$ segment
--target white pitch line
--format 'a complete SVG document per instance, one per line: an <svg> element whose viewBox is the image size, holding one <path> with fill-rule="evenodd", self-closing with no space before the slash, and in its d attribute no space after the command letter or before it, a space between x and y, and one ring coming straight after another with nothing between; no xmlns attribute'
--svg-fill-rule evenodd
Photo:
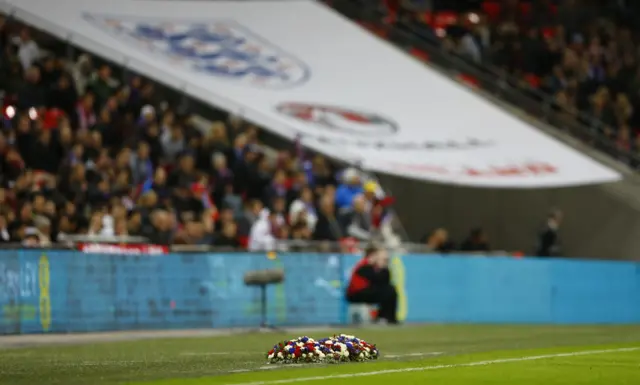
<svg viewBox="0 0 640 385"><path fill-rule="evenodd" d="M268 365L262 366L257 369L262 370L270 370L287 368L292 367L299 367L310 366L315 365L313 366L318 366L318 364L310 363L308 364L296 364L276 365Z"/></svg>
<svg viewBox="0 0 640 385"><path fill-rule="evenodd" d="M385 358L395 358L414 357L435 356L444 354L444 352L425 352L423 353L417 353L397 354L383 354L382 357Z"/></svg>
<svg viewBox="0 0 640 385"><path fill-rule="evenodd" d="M284 384L311 381L317 381L340 378L346 378L363 377L398 373L427 371L443 369L466 367L486 366L491 365L515 362L531 361L545 359L564 357L570 357L611 353L638 351L640 347L584 351L532 356L498 359L455 364L447 364L430 366L393 369L365 372L309 377L301 377L288 379L264 381L241 383L234 385L261 385Z"/></svg>
<svg viewBox="0 0 640 385"><path fill-rule="evenodd" d="M207 356L226 355L242 355L255 354L259 354L261 353L243 351L239 351L237 352L184 352L179 354L182 356Z"/></svg>

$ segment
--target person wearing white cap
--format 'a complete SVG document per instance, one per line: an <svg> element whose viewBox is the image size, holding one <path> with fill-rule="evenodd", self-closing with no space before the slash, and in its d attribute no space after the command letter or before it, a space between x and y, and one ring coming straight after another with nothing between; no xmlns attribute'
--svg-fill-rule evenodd
<svg viewBox="0 0 640 385"><path fill-rule="evenodd" d="M147 104L142 107L141 110L139 124L143 126L146 126L150 124L155 121L156 117L156 111L154 106Z"/></svg>
<svg viewBox="0 0 640 385"><path fill-rule="evenodd" d="M339 210L351 207L354 197L362 193L363 189L360 177L358 171L353 168L348 168L343 172L342 179L342 183L337 187L335 201L336 207Z"/></svg>

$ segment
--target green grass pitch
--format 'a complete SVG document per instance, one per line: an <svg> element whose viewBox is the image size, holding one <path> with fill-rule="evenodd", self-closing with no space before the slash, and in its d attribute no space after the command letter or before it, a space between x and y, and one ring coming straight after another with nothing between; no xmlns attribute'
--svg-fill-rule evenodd
<svg viewBox="0 0 640 385"><path fill-rule="evenodd" d="M577 384L640 385L640 326L538 326L430 325L426 326L384 327L367 329L303 330L267 333L247 333L216 337L153 339L73 345L3 349L0 336L0 385L111 385L120 384L143 385L206 385L223 384L262 385L319 383L329 381L333 384L426 384L483 385L488 384L531 385ZM372 362L329 365L291 366L267 365L263 354L277 341L307 335L317 338L338 333L353 334L378 345L382 355L380 360Z"/></svg>

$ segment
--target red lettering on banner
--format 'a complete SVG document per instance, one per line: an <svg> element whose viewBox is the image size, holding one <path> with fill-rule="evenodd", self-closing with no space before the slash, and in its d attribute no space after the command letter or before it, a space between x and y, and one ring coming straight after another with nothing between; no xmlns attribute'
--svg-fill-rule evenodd
<svg viewBox="0 0 640 385"><path fill-rule="evenodd" d="M141 244L111 244L89 243L81 243L77 245L77 249L85 253L105 254L128 255L154 255L167 254L169 250L168 246Z"/></svg>
<svg viewBox="0 0 640 385"><path fill-rule="evenodd" d="M539 175L552 174L557 172L557 168L547 163L528 163L523 166L492 167L487 170L482 170L473 168L469 168L464 171L465 174L469 176L486 176L490 177L495 176L523 176L532 175L536 176Z"/></svg>
<svg viewBox="0 0 640 385"><path fill-rule="evenodd" d="M557 168L552 165L544 163L537 163L535 164L531 164L527 166L528 170L533 173L538 174L552 174L557 172Z"/></svg>
<svg viewBox="0 0 640 385"><path fill-rule="evenodd" d="M490 166L486 168L468 167L462 169L459 173L471 177L516 177L539 176L558 173L558 168L548 163L540 162L533 162L531 163L525 163L521 165L495 166ZM457 174L456 170L451 170L444 167L422 164L401 164L393 163L393 168L404 171L437 174Z"/></svg>

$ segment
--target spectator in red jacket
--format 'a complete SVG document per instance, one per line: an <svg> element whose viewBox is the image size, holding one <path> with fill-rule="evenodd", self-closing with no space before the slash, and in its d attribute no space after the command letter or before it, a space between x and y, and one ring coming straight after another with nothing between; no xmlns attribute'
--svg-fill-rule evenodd
<svg viewBox="0 0 640 385"><path fill-rule="evenodd" d="M398 324L396 316L397 304L397 293L390 280L390 274L388 266L389 258L387 253L383 250L372 247L366 250L364 257L355 267L350 280L346 295L347 301L351 303L365 303L378 305L378 319L383 319L392 324Z"/></svg>

